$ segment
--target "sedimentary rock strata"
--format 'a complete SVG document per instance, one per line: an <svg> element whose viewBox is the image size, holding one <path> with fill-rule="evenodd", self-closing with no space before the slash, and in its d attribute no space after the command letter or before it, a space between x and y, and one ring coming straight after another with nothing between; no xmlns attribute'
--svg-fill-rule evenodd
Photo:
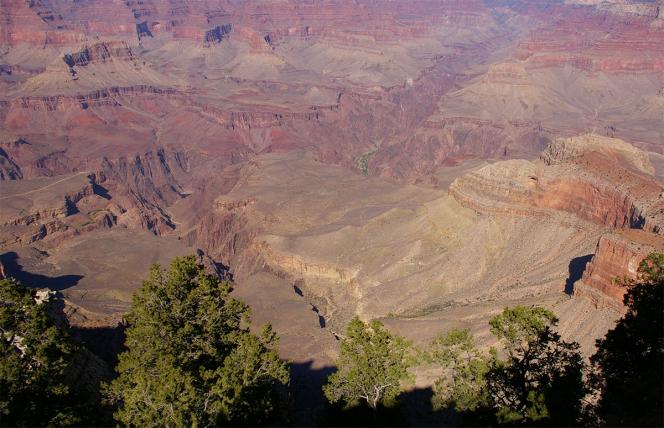
<svg viewBox="0 0 664 428"><path fill-rule="evenodd" d="M448 0L384 1L131 1L82 0L77 2L0 0L0 196L14 205L1 205L0 254L16 253L20 264L46 278L63 267L65 274L85 277L68 283L67 296L82 322L95 323L123 310L149 263L201 249L209 267L234 274L238 292L257 310L256 319L274 322L284 339L286 356L320 363L334 354L335 335L353 315L388 318L392 328L404 330L418 340L453 326L465 325L486 336L485 321L493 311L512 303L545 303L565 314L566 335L590 343L609 323L609 315L595 316L586 300L561 301L566 286L578 279L572 261L597 253L575 295L591 289L616 301L620 297L609 281L647 250L631 251L644 235L653 240L647 251L660 248L664 205L660 154L664 153L663 26L658 3L630 1L564 1L520 2ZM122 286L116 285L117 268L109 265L126 265ZM107 257L109 266L93 266L92 260ZM121 246L132 246L130 257L123 254ZM306 347L298 333L306 330Z"/></svg>
<svg viewBox="0 0 664 428"><path fill-rule="evenodd" d="M498 162L456 180L450 187L450 192L460 203L481 211L503 212L520 215L546 216L558 212L567 213L608 228L641 228L654 233L661 233L662 210L664 201L662 197L663 185L652 175L653 169L646 154L619 140L591 135L577 138L557 140L544 151L539 162L520 160Z"/></svg>
<svg viewBox="0 0 664 428"><path fill-rule="evenodd" d="M588 298L598 307L612 307L622 310L623 297L630 281L637 279L638 267L642 260L652 252L660 252L664 246L664 239L660 236L655 236L646 232L634 230L613 233L602 236L598 243L594 256L584 271L582 279L575 284L574 291L575 296Z"/></svg>
<svg viewBox="0 0 664 428"><path fill-rule="evenodd" d="M661 234L664 199L662 183L652 175L653 168L645 153L622 141L591 135L574 138L557 140L544 151L539 162L520 160L499 162L457 179L450 187L450 194L463 205L485 213L494 213L545 218L549 221L568 221L570 215L615 231L603 236L599 241L592 260L584 272L582 280L574 290L575 296L589 297L598 305L620 308L625 289L619 278L635 279L638 263L650 253L664 248Z"/></svg>

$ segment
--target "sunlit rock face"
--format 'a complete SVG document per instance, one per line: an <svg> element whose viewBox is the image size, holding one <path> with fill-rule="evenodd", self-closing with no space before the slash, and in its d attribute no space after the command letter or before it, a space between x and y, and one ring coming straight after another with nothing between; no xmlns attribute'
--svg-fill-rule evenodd
<svg viewBox="0 0 664 428"><path fill-rule="evenodd" d="M629 281L637 279L639 266L642 260L652 252L661 252L664 243L664 239L660 236L655 236L637 231L606 234L599 241L594 257L585 269L582 280L575 287L575 295L580 297L589 299L599 307L613 307L622 310L623 306L623 297L626 292Z"/></svg>

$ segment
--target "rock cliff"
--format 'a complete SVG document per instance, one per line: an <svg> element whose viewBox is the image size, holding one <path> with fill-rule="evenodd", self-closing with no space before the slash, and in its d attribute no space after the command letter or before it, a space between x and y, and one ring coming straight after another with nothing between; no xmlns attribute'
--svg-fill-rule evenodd
<svg viewBox="0 0 664 428"><path fill-rule="evenodd" d="M646 154L619 140L589 135L575 138L557 140L544 151L539 162L516 160L498 162L459 178L450 187L450 194L463 204L480 211L503 212L520 215L550 216L557 212L566 213L608 228L640 228L657 234L662 232L663 185L652 174L653 168Z"/></svg>
<svg viewBox="0 0 664 428"><path fill-rule="evenodd" d="M593 257L586 267L581 280L574 285L574 295L590 299L598 307L610 307L622 310L623 297L626 291L625 281L637 279L637 270L641 261L652 252L660 252L664 250L664 238L641 231L634 230L612 233L602 236L599 241Z"/></svg>
<svg viewBox="0 0 664 428"><path fill-rule="evenodd" d="M515 216L540 217L549 221L570 222L572 217L593 223L612 232L605 235L599 240L594 257L584 272L582 282L574 291L575 296L591 297L599 306L620 307L624 290L613 278L634 278L638 264L649 252L664 250L662 233L664 222L664 185L652 175L653 168L646 154L623 141L594 135L555 140L542 154L540 161L513 160L498 162L461 177L452 183L449 192L460 204L484 213L499 213Z"/></svg>

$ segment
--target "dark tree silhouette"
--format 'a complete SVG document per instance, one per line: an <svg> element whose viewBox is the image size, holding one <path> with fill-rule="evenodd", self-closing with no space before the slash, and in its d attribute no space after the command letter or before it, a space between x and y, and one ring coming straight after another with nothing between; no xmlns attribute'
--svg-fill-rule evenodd
<svg viewBox="0 0 664 428"><path fill-rule="evenodd" d="M597 341L597 353L591 357L593 368L591 380L599 395L597 414L608 426L664 426L663 394L664 376L664 309L663 305L664 285L664 254L652 253L640 265L638 279L627 284L629 288L623 300L628 311L618 322L615 328L607 333L606 337Z"/></svg>
<svg viewBox="0 0 664 428"><path fill-rule="evenodd" d="M495 358L487 375L487 386L490 398L495 409L498 422L511 425L522 424L532 425L569 426L575 425L580 416L581 400L586 392L583 382L583 375L584 364L576 343L562 341L559 334L551 329L558 321L553 313L543 308L535 307L516 306L505 310L490 321L491 332L505 342L505 351L508 357L505 361Z"/></svg>

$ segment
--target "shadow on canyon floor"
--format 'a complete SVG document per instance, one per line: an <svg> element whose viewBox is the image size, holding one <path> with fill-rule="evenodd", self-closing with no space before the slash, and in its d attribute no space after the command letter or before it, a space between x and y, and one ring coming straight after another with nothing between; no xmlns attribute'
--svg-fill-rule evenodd
<svg viewBox="0 0 664 428"><path fill-rule="evenodd" d="M113 197L109 194L108 189L96 183L92 184L94 194L95 194L107 200L111 200L112 198Z"/></svg>
<svg viewBox="0 0 664 428"><path fill-rule="evenodd" d="M55 291L61 291L74 286L84 277L81 275L67 275L51 277L26 271L23 266L19 263L19 257L17 253L13 252L8 252L0 255L0 262L4 269L6 276L14 278L27 287L36 288L48 288Z"/></svg>
<svg viewBox="0 0 664 428"><path fill-rule="evenodd" d="M364 426L387 427L414 426L420 427L435 426L456 426L461 422L461 415L449 409L435 409L432 404L433 392L432 388L417 388L400 393L397 404L387 407L383 407L374 412L366 406L359 406L347 409L339 405L330 405L323 393L323 387L327 381L328 376L336 371L336 367L330 366L319 368L312 367L312 362L291 364L291 382L289 386L290 423L295 426L352 427ZM472 419L479 415L465 415L464 420Z"/></svg>
<svg viewBox="0 0 664 428"><path fill-rule="evenodd" d="M94 354L106 363L110 369L114 368L118 360L118 355L126 349L124 345L126 324L120 322L115 326L108 325L96 327L88 327L74 326L70 325L67 316L67 310L63 299L54 299L49 304L49 312L56 321L57 325L67 329L72 339L81 344L89 351Z"/></svg>
<svg viewBox="0 0 664 428"><path fill-rule="evenodd" d="M574 291L574 283L582 278L583 273L588 262L589 263L593 256L593 254L588 254L588 255L577 257L571 260L569 264L569 275L566 281L565 288L565 294L572 295Z"/></svg>

